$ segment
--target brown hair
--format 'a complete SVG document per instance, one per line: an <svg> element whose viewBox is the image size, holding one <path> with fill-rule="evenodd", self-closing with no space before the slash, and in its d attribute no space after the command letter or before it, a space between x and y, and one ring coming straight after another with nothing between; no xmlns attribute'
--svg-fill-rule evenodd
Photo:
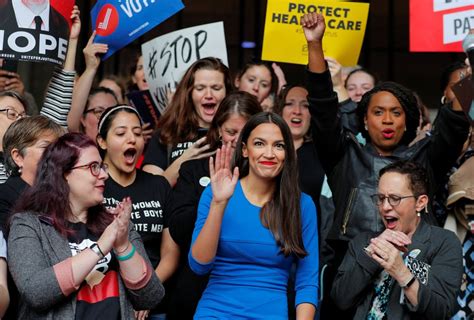
<svg viewBox="0 0 474 320"><path fill-rule="evenodd" d="M256 114L263 111L255 96L243 91L239 91L227 95L222 101L213 119L207 135L206 141L210 146L212 151L220 146L219 129L232 115L237 114L247 119Z"/></svg>
<svg viewBox="0 0 474 320"><path fill-rule="evenodd" d="M18 149L18 152L23 156L25 156L25 150L36 143L41 134L49 132L59 137L65 133L65 130L55 122L42 115L35 116L22 118L12 123L6 131L3 140L3 146L6 171L11 175L19 175L19 167L12 158L11 153L13 149Z"/></svg>
<svg viewBox="0 0 474 320"><path fill-rule="evenodd" d="M199 60L193 63L187 70L179 84L173 98L162 116L161 116L158 127L160 128L160 139L163 144L174 144L180 142L194 139L197 135L199 127L198 117L192 99L192 92L194 87L195 73L199 70L216 70L224 75L224 83L227 94L233 89L228 68L218 58L208 57Z"/></svg>

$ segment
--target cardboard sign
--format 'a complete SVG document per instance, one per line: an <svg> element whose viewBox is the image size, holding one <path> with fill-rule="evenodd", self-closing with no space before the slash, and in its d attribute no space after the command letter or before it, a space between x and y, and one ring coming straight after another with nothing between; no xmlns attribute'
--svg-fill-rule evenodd
<svg viewBox="0 0 474 320"><path fill-rule="evenodd" d="M207 24L175 31L156 38L143 44L142 47L142 52L144 60L145 75L152 97L162 114L167 106L167 93L174 90L185 72L192 63L199 59L212 56L221 59L224 64L228 65L226 45L223 22L218 22Z"/></svg>
<svg viewBox="0 0 474 320"><path fill-rule="evenodd" d="M129 101L131 106L135 107L138 111L144 123L150 123L155 129L159 120L160 115L161 115L157 107L154 103L149 91L150 90L144 90L142 91L132 91L126 95Z"/></svg>
<svg viewBox="0 0 474 320"><path fill-rule="evenodd" d="M117 51L147 32L185 7L180 0L162 0L158 1L140 0L99 0L91 11L92 25L97 34L94 40L95 43L103 43L108 44L109 48L107 53L102 58L103 61L112 55Z"/></svg>
<svg viewBox="0 0 474 320"><path fill-rule="evenodd" d="M410 52L462 52L462 41L469 32L470 29L474 28L474 0L459 0L455 1L449 0L410 0Z"/></svg>
<svg viewBox="0 0 474 320"><path fill-rule="evenodd" d="M35 1L35 6L29 6L27 1L17 0L6 0L0 7L0 58L12 60L18 60L40 62L50 62L61 66L66 56L70 26L70 15L74 4L74 0L51 0Z"/></svg>
<svg viewBox="0 0 474 320"><path fill-rule="evenodd" d="M352 66L357 64L365 32L369 8L369 3L359 3L328 1L298 0L291 1L287 0L268 0L267 6L262 55L262 60L274 61L299 64L307 64L308 59L307 46L300 20L303 14L311 12L318 12L324 15L326 23L326 29L323 44L324 55L337 59L343 66Z"/></svg>

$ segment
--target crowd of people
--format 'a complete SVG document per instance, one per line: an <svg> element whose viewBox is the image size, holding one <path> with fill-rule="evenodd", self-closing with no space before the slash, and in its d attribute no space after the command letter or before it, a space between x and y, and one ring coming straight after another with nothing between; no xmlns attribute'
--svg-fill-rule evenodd
<svg viewBox="0 0 474 320"><path fill-rule="evenodd" d="M108 49L106 44L94 43L95 31L83 51L86 69L76 78L75 56L81 24L78 7L73 8L68 52L63 66L54 72L38 115L32 110L19 74L0 70L0 316L9 319L363 319L468 319L474 315L474 168L472 126L450 86L471 74L470 65L461 61L447 66L441 78L441 106L432 125L421 98L412 90L394 82L382 81L364 67L343 68L337 60L324 56L322 42L326 27L323 15L312 12L301 17L301 26L308 45L308 64L305 73L306 83L287 83L282 68L259 61L248 62L233 78L228 67L215 57L200 58L187 68L156 127L144 122L138 109L128 104L126 92L148 90L142 56L137 55L128 86L115 74L96 79L101 57Z"/></svg>

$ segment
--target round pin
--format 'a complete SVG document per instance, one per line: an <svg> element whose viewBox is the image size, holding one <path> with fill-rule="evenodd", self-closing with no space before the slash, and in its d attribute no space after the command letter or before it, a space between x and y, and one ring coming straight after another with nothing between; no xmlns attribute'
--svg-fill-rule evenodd
<svg viewBox="0 0 474 320"><path fill-rule="evenodd" d="M199 181L199 184L204 187L206 187L210 182L211 181L209 177L205 176L203 177L201 177Z"/></svg>

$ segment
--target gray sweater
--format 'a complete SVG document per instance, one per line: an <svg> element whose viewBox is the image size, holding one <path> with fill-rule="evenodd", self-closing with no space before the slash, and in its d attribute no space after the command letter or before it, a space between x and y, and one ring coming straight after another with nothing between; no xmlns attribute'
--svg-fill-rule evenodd
<svg viewBox="0 0 474 320"><path fill-rule="evenodd" d="M8 241L8 260L9 268L20 295L18 319L74 319L76 310L76 292L66 297L62 292L53 269L54 265L72 256L68 240L55 230L46 217L32 213L18 213L13 216ZM138 290L127 289L119 275L120 306L122 319L134 319L133 310L151 309L160 302L164 294L164 288L154 272L149 282L142 288ZM135 246L138 253L150 264L142 243L140 236L134 229L131 223L129 236L131 243Z"/></svg>

